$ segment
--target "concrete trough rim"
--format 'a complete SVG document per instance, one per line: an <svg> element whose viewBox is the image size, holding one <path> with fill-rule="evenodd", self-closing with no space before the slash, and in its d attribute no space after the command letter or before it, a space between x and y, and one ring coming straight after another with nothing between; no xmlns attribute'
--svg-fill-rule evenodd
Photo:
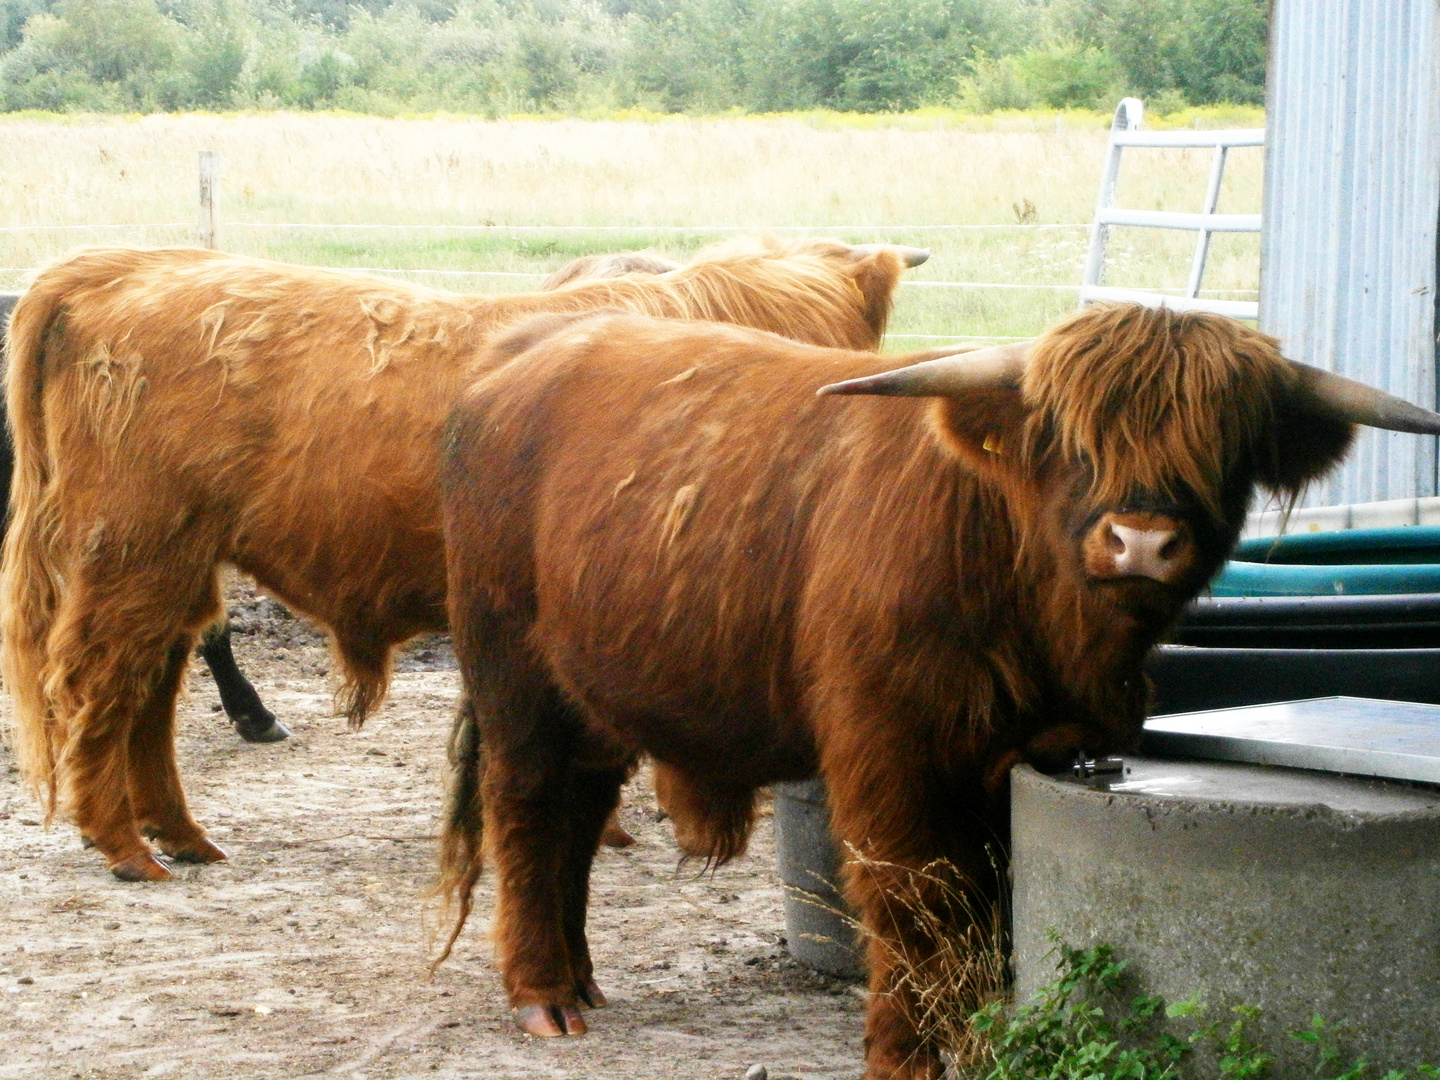
<svg viewBox="0 0 1440 1080"><path fill-rule="evenodd" d="M1131 757L1126 761L1168 762L1179 768L1210 767L1238 768L1270 771L1277 775L1294 775L1321 782L1331 781L1402 788L1433 793L1435 805L1396 812L1344 810L1322 803L1278 803L1255 799L1204 798L1130 790L1111 790L1106 787L1079 782L1062 775L1045 774L1024 763L1014 766L1014 772L1043 785L1062 798L1081 800L1101 800L1108 806L1120 800L1138 808L1158 801L1166 814L1227 813L1253 817L1273 815L1307 821L1322 820L1358 827L1412 823L1440 823L1440 787L1418 782L1242 762L1209 762L1147 755L1143 758Z"/></svg>
<svg viewBox="0 0 1440 1080"><path fill-rule="evenodd" d="M1440 900L1434 886L1440 866L1440 786L1241 762L1130 758L1135 777L1198 778L1192 794L1177 783L1161 791L1111 791L1021 765L1012 772L1012 927L1017 1000L1023 1001L1055 977L1050 931L1073 948L1108 943L1128 965L1133 991L1179 1001L1197 994L1218 1009L1241 1003L1261 1007L1250 1035L1276 1056L1274 1077L1312 1075L1314 1056L1289 1037L1317 1012L1346 1032L1344 1054L1366 1057L1382 1071L1440 1060ZM1197 1060L1184 1074L1192 1080L1214 1077L1213 1062ZM1283 803L1266 802L1265 790L1287 785ZM1212 788L1210 774L1227 774Z"/></svg>

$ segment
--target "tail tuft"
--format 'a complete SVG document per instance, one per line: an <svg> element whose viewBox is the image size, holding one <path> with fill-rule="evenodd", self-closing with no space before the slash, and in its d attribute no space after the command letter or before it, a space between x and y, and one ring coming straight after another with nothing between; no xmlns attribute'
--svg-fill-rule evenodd
<svg viewBox="0 0 1440 1080"><path fill-rule="evenodd" d="M480 876L483 864L483 808L481 795L484 761L479 721L470 702L467 698L458 708L448 747L450 782L440 850L440 877L431 894L442 897L445 917L454 919L451 931L440 953L431 964L432 973L449 957L471 911L474 887Z"/></svg>
<svg viewBox="0 0 1440 1080"><path fill-rule="evenodd" d="M58 765L66 734L58 728L47 687L49 675L48 642L60 599L63 578L53 503L50 498L52 479L45 410L47 370L58 366L45 347L62 348L66 268L63 264L42 273L15 306L7 336L6 404L14 448L9 520L5 535L0 581L0 671L14 703L9 736L21 773L45 806L47 821L56 814Z"/></svg>

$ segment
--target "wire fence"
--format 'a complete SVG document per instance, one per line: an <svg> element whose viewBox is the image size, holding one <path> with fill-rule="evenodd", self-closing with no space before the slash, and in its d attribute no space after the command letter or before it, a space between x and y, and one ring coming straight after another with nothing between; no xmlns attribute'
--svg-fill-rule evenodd
<svg viewBox="0 0 1440 1080"><path fill-rule="evenodd" d="M763 233L784 231L851 234L869 232L1036 230L1089 230L1090 223L935 225L789 225L773 226L601 225L502 225L254 222L225 222L226 228L344 231L439 231L489 233L625 232L638 233ZM410 274L449 277L485 277L542 279L549 274L539 271L498 271L418 267L326 266L342 272L401 275ZM193 228L190 222L128 223L0 226L0 234L57 231L151 231ZM944 288L1079 292L1081 284L960 281L902 280L901 285L908 288ZM1136 289L1159 294L1182 293L1183 286L1140 287ZM1251 289L1211 289L1204 292L1217 295L1243 295L1256 291ZM36 272L38 267L0 267L0 273L25 274Z"/></svg>
<svg viewBox="0 0 1440 1080"><path fill-rule="evenodd" d="M202 151L199 226L193 221L118 223L17 224L0 226L0 235L121 232L133 235L187 232L206 246L214 246L220 229L253 233L402 233L503 236L577 234L624 235L667 234L697 236L747 233L837 233L849 236L882 233L974 234L1090 232L1091 222L1048 223L1027 221L962 224L863 224L800 225L572 224L423 223L219 221L214 154ZM326 266L338 271L451 281L482 280L542 281L548 273L531 271L378 266ZM901 289L928 292L936 290L1080 295L1082 284L967 280L919 280L902 278ZM890 333L888 337L899 340L950 341L965 339L992 340L1017 340L1019 335L956 333ZM0 274L22 279L34 273L37 267L0 267ZM1137 288L1158 295L1184 295L1184 286ZM1204 290L1215 297L1255 295L1251 289Z"/></svg>
<svg viewBox="0 0 1440 1080"><path fill-rule="evenodd" d="M279 222L225 222L226 229L348 231L468 232L489 234L514 233L613 232L618 233L679 233L702 234L787 232L838 233L942 231L1090 230L1091 223L1036 223L836 225L549 225ZM191 222L163 222L0 226L0 234L58 231L156 231L194 228ZM344 272L472 277L544 278L547 273L413 267L326 267ZM1080 292L1080 284L911 280L903 280L901 286L919 288L964 288ZM1141 287L1142 292L1181 293L1182 286ZM0 267L0 273L33 273L38 267ZM1205 290L1210 293L1239 295L1255 291L1243 289Z"/></svg>

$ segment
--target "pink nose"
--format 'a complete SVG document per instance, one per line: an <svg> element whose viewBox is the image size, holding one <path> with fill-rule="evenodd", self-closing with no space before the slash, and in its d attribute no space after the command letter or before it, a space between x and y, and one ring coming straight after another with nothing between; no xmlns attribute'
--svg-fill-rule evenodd
<svg viewBox="0 0 1440 1080"><path fill-rule="evenodd" d="M1168 584L1182 576L1192 563L1194 551L1186 525L1165 515L1150 513L1105 513L1084 541L1086 571L1094 578L1144 577Z"/></svg>

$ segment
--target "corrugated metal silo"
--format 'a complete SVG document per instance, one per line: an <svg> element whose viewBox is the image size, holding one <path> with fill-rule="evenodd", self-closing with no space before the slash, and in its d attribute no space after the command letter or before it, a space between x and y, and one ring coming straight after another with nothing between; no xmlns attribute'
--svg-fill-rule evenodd
<svg viewBox="0 0 1440 1080"><path fill-rule="evenodd" d="M1440 222L1440 0L1272 0L1267 91L1267 152L1260 327L1281 338L1289 356L1371 383L1431 408L1437 406L1437 226ZM1310 493L1309 506L1438 495L1436 438L1366 431L1342 473Z"/></svg>

